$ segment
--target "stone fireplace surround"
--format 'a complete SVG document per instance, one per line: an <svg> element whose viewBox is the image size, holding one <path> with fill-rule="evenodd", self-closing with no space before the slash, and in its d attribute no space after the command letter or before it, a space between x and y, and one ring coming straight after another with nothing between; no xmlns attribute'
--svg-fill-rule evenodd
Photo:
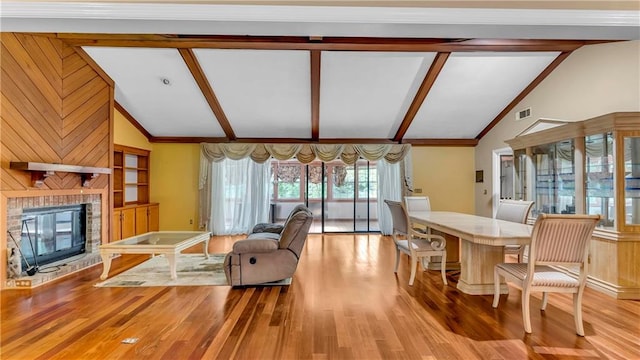
<svg viewBox="0 0 640 360"><path fill-rule="evenodd" d="M107 233L108 224L106 220L108 211L106 196L106 191L100 190L83 189L81 190L43 191L19 192L16 197L11 194L3 194L6 212L6 228L20 244L21 222L23 209L67 205L86 204L86 240L85 253L64 260L57 263L48 264L40 268L43 272L39 272L33 276L28 276L24 272L20 278L8 278L8 256L10 249L16 246L5 231L2 261L3 260L2 289L17 288L31 288L59 278L86 268L101 262L99 254L99 246ZM32 192L34 196L30 196Z"/></svg>

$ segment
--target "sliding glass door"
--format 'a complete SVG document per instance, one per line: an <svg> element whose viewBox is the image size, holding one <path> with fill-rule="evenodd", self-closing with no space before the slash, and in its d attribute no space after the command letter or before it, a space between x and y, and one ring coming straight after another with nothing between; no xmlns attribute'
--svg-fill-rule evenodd
<svg viewBox="0 0 640 360"><path fill-rule="evenodd" d="M360 232L379 231L377 216L377 182L376 163L362 160L353 165L347 165L339 161L325 163L318 161L306 165L293 161L272 161L274 190L271 208L275 222L284 221L292 208L298 203L305 203L314 214L314 221L310 231L315 233L332 232Z"/></svg>
<svg viewBox="0 0 640 360"><path fill-rule="evenodd" d="M356 185L355 165L346 165L340 162L325 163L325 168L328 175L326 179L324 202L324 207L323 232L355 232Z"/></svg>
<svg viewBox="0 0 640 360"><path fill-rule="evenodd" d="M378 191L377 182L377 171L376 162L362 161L356 162L356 186L357 196L355 204L356 209L355 228L355 232L379 231L377 211L377 195Z"/></svg>

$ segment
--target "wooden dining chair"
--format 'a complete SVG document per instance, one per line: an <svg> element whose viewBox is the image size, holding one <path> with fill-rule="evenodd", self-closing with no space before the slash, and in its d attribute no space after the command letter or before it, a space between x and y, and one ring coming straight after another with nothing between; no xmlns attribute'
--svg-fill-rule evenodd
<svg viewBox="0 0 640 360"><path fill-rule="evenodd" d="M428 196L405 196L404 199L406 208L408 212L417 211L431 211L430 201Z"/></svg>
<svg viewBox="0 0 640 360"><path fill-rule="evenodd" d="M501 200L498 206L495 218L497 219L521 223L526 223L529 212L534 202L532 201L508 200ZM522 262L524 257L525 247L524 245L505 245L504 250L505 254L516 254L518 262Z"/></svg>
<svg viewBox="0 0 640 360"><path fill-rule="evenodd" d="M405 207L407 212L418 211L431 211L430 201L428 196L404 196L405 203ZM429 229L421 224L412 224L413 229L417 231L425 233L429 233ZM423 259L423 266L426 266L426 264Z"/></svg>
<svg viewBox="0 0 640 360"><path fill-rule="evenodd" d="M494 292L493 307L498 308L500 293L501 277L522 290L521 301L524 328L526 333L531 333L530 309L529 300L532 291L543 291L541 310L545 311L549 292L572 293L573 297L575 327L578 335L584 336L584 330L582 320L581 304L587 276L587 262L589 246L593 231L600 218L600 215L574 215L540 214L533 228L531 242L528 252L528 263L505 263L497 264L494 269ZM579 266L579 275L577 279L552 266Z"/></svg>
<svg viewBox="0 0 640 360"><path fill-rule="evenodd" d="M397 201L385 200L392 216L393 228L392 237L394 241L396 249L396 260L394 272L397 272L401 253L405 253L410 257L411 263L411 273L409 281L409 285L413 285L418 265L418 260L424 257L437 256L441 256L441 274L444 285L447 285L446 274L446 242L445 238L439 235L428 234L414 230L411 225L408 213L403 203ZM424 271L426 269L423 264Z"/></svg>

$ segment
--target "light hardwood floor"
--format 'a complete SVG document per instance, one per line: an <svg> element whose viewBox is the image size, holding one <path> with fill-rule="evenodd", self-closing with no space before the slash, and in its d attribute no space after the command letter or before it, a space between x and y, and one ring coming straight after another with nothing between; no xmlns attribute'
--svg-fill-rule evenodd
<svg viewBox="0 0 640 360"><path fill-rule="evenodd" d="M94 288L102 269L98 266L33 291L2 291L0 358L5 359L351 359L599 359L640 359L640 302L615 300L588 288L584 298L585 338L574 335L571 297L552 293L546 312L539 312L540 297L537 293L532 301L532 335L525 335L522 326L519 291L511 288L509 297L503 295L498 310L491 308L492 296L470 296L457 291L452 277L449 286L443 286L439 272L419 272L413 287L408 286L408 260L404 255L398 275L393 274L394 252L391 238L377 235L310 235L291 286L235 288L223 287ZM128 255L114 261L111 276L143 260L140 256ZM216 237L210 243L210 253L228 251L236 237ZM122 340L131 337L140 338L136 344L122 344Z"/></svg>

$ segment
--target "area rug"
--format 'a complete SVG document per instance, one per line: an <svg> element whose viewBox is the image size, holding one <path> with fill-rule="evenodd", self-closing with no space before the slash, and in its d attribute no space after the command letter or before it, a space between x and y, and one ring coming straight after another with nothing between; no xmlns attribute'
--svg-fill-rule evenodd
<svg viewBox="0 0 640 360"><path fill-rule="evenodd" d="M177 259L177 279L172 280L167 259L162 255L154 257L126 271L95 285L97 287L142 287L165 286L226 286L228 285L223 268L223 264L226 254L210 254L208 260L201 254L180 254ZM291 279L289 278L276 282L261 284L263 286L290 285Z"/></svg>

